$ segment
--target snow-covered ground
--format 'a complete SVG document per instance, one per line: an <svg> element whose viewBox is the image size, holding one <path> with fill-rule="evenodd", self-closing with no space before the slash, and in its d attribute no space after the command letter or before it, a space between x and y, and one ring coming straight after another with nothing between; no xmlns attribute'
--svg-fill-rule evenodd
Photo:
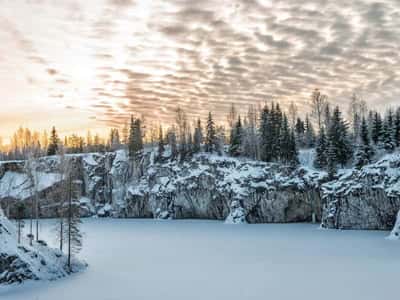
<svg viewBox="0 0 400 300"><path fill-rule="evenodd" d="M171 299L175 300L184 299L230 299L265 299L276 300L295 299L354 300L400 299L398 280L400 269L400 243L384 239L388 232L368 231L339 231L321 230L311 224L283 224L229 225L216 221L166 221L123 219L85 219L83 226L86 235L82 256L90 265L85 272L54 282L32 282L19 286L0 288L0 300L86 300ZM50 220L43 227L44 235L49 235Z"/></svg>

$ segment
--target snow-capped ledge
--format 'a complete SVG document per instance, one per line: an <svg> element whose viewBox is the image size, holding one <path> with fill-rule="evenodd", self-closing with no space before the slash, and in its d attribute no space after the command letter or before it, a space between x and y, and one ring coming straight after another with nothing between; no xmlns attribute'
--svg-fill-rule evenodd
<svg viewBox="0 0 400 300"><path fill-rule="evenodd" d="M31 247L26 239L20 244L17 243L17 234L15 226L5 217L0 208L0 284L8 284L21 283L28 280L55 280L66 276L72 273L80 272L86 268L87 264L73 258L71 271L67 266L67 256L57 249L50 248L43 242L35 242Z"/></svg>

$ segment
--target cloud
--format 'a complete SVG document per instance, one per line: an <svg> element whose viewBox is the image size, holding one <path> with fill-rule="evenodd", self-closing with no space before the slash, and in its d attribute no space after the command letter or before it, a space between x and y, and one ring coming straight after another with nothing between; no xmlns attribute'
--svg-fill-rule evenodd
<svg viewBox="0 0 400 300"><path fill-rule="evenodd" d="M110 124L122 123L133 112L153 121L174 122L174 108L181 106L193 117L204 117L210 109L219 121L224 120L231 103L235 103L244 114L249 104L258 105L268 101L280 101L284 106L294 100L304 112L309 109L310 95L314 88L320 88L333 103L345 104L354 91L361 93L371 106L383 106L396 103L400 96L400 72L395 66L400 65L400 2L392 0L378 2L365 0L351 1L339 0L335 2L314 0L274 1L248 0L209 0L199 1L177 0L100 0L96 5L82 3L75 7L83 18L68 20L71 13L62 15L64 8L48 7L48 15L39 15L51 29L56 15L59 19L54 25L64 26L65 34L42 36L38 27L30 31L17 30L16 40L19 48L28 52L34 48L28 59L35 64L42 64L54 84L63 91L65 101L71 95L84 101L99 123ZM49 50L51 44L61 44L67 36L71 49L58 48L59 52ZM78 86L84 97L72 91L64 93L64 89ZM15 33L14 27L7 23L6 30L10 33ZM48 47L38 43L48 38ZM75 60L83 53L85 59Z"/></svg>
<svg viewBox="0 0 400 300"><path fill-rule="evenodd" d="M46 71L49 75L53 76L58 74L58 71L57 70L52 68L48 68L47 70L46 68Z"/></svg>

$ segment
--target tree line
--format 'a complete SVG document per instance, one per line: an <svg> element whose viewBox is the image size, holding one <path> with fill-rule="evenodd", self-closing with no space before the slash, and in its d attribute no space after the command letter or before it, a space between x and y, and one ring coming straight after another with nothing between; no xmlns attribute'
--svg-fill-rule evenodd
<svg viewBox="0 0 400 300"><path fill-rule="evenodd" d="M390 108L383 114L377 111L368 109L365 101L356 95L351 96L346 118L340 106L333 106L326 95L317 89L312 92L310 100L312 109L301 118L297 107L293 102L284 110L279 103L271 103L256 107L251 104L245 114L239 114L236 107L232 104L226 118L225 126L217 125L214 120L213 113L209 112L204 124L200 119L189 121L185 111L178 107L175 113L175 121L171 126L164 128L160 125L153 125L148 128L143 119L132 117L121 129L112 128L107 139L103 139L98 135L92 136L89 131L85 138L77 135L66 136L63 141L59 138L56 128L52 128L48 137L44 134L40 140L37 133L32 134L26 129L19 129L13 139L12 150L2 156L26 158L26 152L38 155L55 155L62 149L63 153L103 152L126 149L132 162L140 160L145 144L157 149L157 159L161 161L167 158L183 161L194 154L202 151L219 154L227 154L234 157L246 157L267 162L279 162L296 166L298 162L298 150L315 148L316 154L314 164L316 168L327 170L331 175L335 173L337 168L352 165L360 167L372 161L376 154L393 151L400 144L400 108Z"/></svg>

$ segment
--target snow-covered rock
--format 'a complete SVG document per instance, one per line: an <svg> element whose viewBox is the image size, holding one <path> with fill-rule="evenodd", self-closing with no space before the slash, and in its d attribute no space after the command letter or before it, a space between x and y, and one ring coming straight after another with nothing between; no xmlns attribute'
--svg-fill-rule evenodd
<svg viewBox="0 0 400 300"><path fill-rule="evenodd" d="M230 212L228 216L225 221L226 224L243 224L247 223L246 220L246 216L245 211L241 206L239 202L240 201L233 200L230 206Z"/></svg>
<svg viewBox="0 0 400 300"><path fill-rule="evenodd" d="M394 240L400 240L400 210L399 210L395 224L388 238Z"/></svg>
<svg viewBox="0 0 400 300"><path fill-rule="evenodd" d="M194 218L226 220L232 212L231 205L236 201L240 204L247 222L253 223L304 222L315 220L322 220L322 226L326 228L357 229L391 229L400 206L400 154L387 155L378 161L359 170L353 169L346 169L339 172L335 180L328 182L326 172L316 171L312 165L314 150L305 150L300 153L300 166L294 169L277 163L267 163L240 158L234 158L201 153L183 162L172 161L167 154L156 160L153 152L147 150L134 172L129 163L128 156L125 150L120 150L113 153L93 153L67 156L73 166L75 182L81 182L74 187L77 200L81 199L82 215L87 216L94 214L102 216L173 219ZM0 163L0 203L3 207L12 206L18 201L25 201L29 207L31 194L24 172L24 162L17 161ZM41 201L40 212L43 217L55 217L60 178L57 172L60 159L54 156L39 159L36 170L42 189L39 194ZM8 213L12 216L16 213L11 209Z"/></svg>
<svg viewBox="0 0 400 300"><path fill-rule="evenodd" d="M50 248L43 242L34 242L32 246L29 246L28 241L23 238L21 244L17 244L17 234L15 226L6 218L0 209L0 284L20 283L26 280L54 280L82 270L86 267L86 264L73 258L71 271L67 266L67 257L60 250Z"/></svg>
<svg viewBox="0 0 400 300"><path fill-rule="evenodd" d="M127 202L129 207L142 209L142 214L158 217L160 211L169 213L169 218L197 218L226 220L231 211L231 204L235 201L242 203L245 217L249 223L274 222L291 222L311 220L312 212L315 211L319 216L320 206L319 195L314 188L323 177L319 173L304 169L293 169L277 164L267 164L262 162L203 154L199 154L189 160L182 163L174 161L170 162L156 163L147 168L139 184L134 184L135 197L129 197ZM138 210L128 210L128 215L137 216Z"/></svg>
<svg viewBox="0 0 400 300"><path fill-rule="evenodd" d="M353 169L344 170L340 172L335 180L322 185L322 193L325 204L323 211L322 226L327 228L346 229L383 229L387 230L391 229L396 220L396 215L400 208L400 153L385 156L375 163L365 166L361 170Z"/></svg>

